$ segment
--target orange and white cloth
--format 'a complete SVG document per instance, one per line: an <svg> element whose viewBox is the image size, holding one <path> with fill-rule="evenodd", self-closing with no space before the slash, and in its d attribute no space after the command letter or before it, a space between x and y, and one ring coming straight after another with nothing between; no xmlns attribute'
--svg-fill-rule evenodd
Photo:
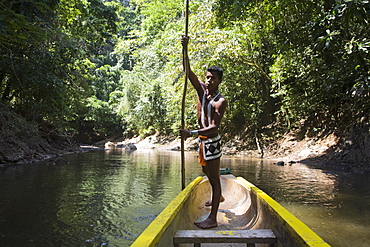
<svg viewBox="0 0 370 247"><path fill-rule="evenodd" d="M222 146L220 134L215 137L210 138L203 136L199 135L199 156L198 158L199 162L202 166L206 166L206 161L213 160L221 157L222 155Z"/></svg>

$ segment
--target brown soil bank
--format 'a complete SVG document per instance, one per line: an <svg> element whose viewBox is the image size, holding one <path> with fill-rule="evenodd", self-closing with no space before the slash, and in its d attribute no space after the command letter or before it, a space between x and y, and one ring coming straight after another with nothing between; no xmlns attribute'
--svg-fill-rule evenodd
<svg viewBox="0 0 370 247"><path fill-rule="evenodd" d="M267 153L269 157L278 157L296 161L323 169L336 169L351 172L370 174L370 130L368 125L364 126L358 127L349 126L342 130L338 130L333 133L320 134L320 133L313 134L308 131L304 136L299 132L287 135L276 143L270 145L267 149Z"/></svg>
<svg viewBox="0 0 370 247"><path fill-rule="evenodd" d="M335 133L318 133L314 131L303 130L293 131L285 135L277 141L263 145L264 144L260 144L263 151L263 157L267 159L273 159L287 164L290 162L298 162L322 169L339 170L350 172L370 174L370 137L369 126L363 126L359 128L354 128L344 131L338 131ZM156 136L151 136L144 139L136 138L119 142L110 142L110 145L114 145L123 146L129 143L133 143L140 149L148 148L153 149L180 150L180 140L178 139ZM237 155L245 155L257 157L261 157L261 151L246 148L246 141L235 139L224 142L223 149L224 154ZM197 148L197 139L188 138L185 143L185 150L193 150Z"/></svg>
<svg viewBox="0 0 370 247"><path fill-rule="evenodd" d="M62 135L56 131L49 131L44 134L40 132L36 125L26 121L10 111L0 111L0 166L22 163L36 162L50 158L56 157L73 152L80 151L79 146L71 142L70 138Z"/></svg>
<svg viewBox="0 0 370 247"><path fill-rule="evenodd" d="M261 142L261 148L265 158L273 159L287 163L291 161L303 163L320 168L327 169L339 169L344 171L370 174L370 133L369 124L356 127L348 126L344 129L330 132L320 132L309 129L292 131L276 141L269 143L265 143ZM41 131L34 125L18 117L17 115L10 112L0 111L0 166L22 163L34 162L51 158L58 157L67 153L76 152L81 152L80 147L73 140L73 139L54 130L48 131ZM139 137L132 141L140 148L150 147L153 148L179 149L180 143L179 138L173 138L153 136L141 140ZM224 154L240 154L245 155L260 156L259 151L253 150L244 145L247 141L240 140L232 138L224 143ZM197 139L188 139L185 146L188 149L195 149L197 145Z"/></svg>

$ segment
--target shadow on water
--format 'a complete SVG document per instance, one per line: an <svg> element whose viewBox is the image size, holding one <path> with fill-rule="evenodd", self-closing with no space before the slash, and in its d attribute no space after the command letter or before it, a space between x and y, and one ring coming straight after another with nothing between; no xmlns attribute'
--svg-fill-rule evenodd
<svg viewBox="0 0 370 247"><path fill-rule="evenodd" d="M127 153L119 149L105 151L95 151L87 153L64 156L67 162L43 163L0 168L0 242L2 246L129 246L146 227L181 190L180 171L180 152L146 150ZM230 167L235 176L242 176L266 192L308 225L328 242L334 246L367 246L370 241L370 182L364 174L339 173L310 168L303 164L294 164L290 166L278 166L267 160L257 160L246 157L228 156L222 157L222 167ZM191 182L196 176L201 175L201 167L197 164L196 153L186 153L186 183Z"/></svg>

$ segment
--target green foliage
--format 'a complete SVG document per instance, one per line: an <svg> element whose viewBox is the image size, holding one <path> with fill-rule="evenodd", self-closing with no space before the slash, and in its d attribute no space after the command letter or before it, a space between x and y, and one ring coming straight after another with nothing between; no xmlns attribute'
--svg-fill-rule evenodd
<svg viewBox="0 0 370 247"><path fill-rule="evenodd" d="M93 96L86 99L85 105L85 113L81 115L84 118L79 120L80 127L80 133L85 132L89 134L92 134L106 138L107 137L116 135L120 133L120 128L121 124L120 120L114 112L110 108L108 102L100 100Z"/></svg>
<svg viewBox="0 0 370 247"><path fill-rule="evenodd" d="M369 67L367 39L365 36L369 34L365 24L369 21L369 15L365 8L369 9L370 5L364 1L338 1L326 8L311 12L312 16L300 19L302 31L292 37L286 36L295 49L289 50L284 46L280 47L281 54L277 58L271 70L274 78L274 92L282 102L280 113L289 119L288 123L301 119L309 119L316 124L332 125L339 121L347 120L363 111L364 106L357 105L369 96L368 85ZM298 46L301 40L305 46ZM356 39L359 43L352 45ZM359 94L359 84L361 89Z"/></svg>
<svg viewBox="0 0 370 247"><path fill-rule="evenodd" d="M182 11L182 6L181 2L176 1L172 0L155 0L147 1L135 0L141 10L140 13L144 16L142 24L143 32L144 30L144 35L148 38L161 38L160 36L161 34L171 22L177 21L181 17Z"/></svg>
<svg viewBox="0 0 370 247"><path fill-rule="evenodd" d="M160 74L158 72L160 71L161 59L158 55L146 49L145 52L138 54L141 65L140 66L136 65L133 71L124 71L121 76L120 86L115 91L111 93L111 103L113 108L116 109L117 113L122 116L127 126L125 130L126 134L130 135L135 133L139 133L143 135L150 134L161 131L166 131L168 122L167 115L167 104L168 95L162 86L163 82L154 83L154 81L159 81Z"/></svg>
<svg viewBox="0 0 370 247"><path fill-rule="evenodd" d="M0 24L1 28L0 37L1 46L0 55L0 90L1 100L29 120L48 124L63 129L68 129L68 121L72 121L75 113L81 105L80 101L91 93L90 81L94 78L91 74L91 70L97 67L86 56L92 57L100 55L96 51L112 36L111 32L115 33L115 10L105 5L100 1L70 1L66 0L56 1L35 1L9 1L0 3Z"/></svg>
<svg viewBox="0 0 370 247"><path fill-rule="evenodd" d="M363 104L369 96L369 64L368 27L370 6L368 1L301 1L297 2L287 1L216 1L215 12L218 18L217 23L221 26L231 28L234 32L238 32L235 26L242 30L250 44L244 48L248 63L252 65L257 73L251 78L254 86L263 85L249 97L257 97L257 101L249 106L254 107L262 114L251 120L258 126L264 125L268 122L261 122L268 112L264 107L273 106L278 123L289 127L301 119L308 119L314 124L331 126L339 121L348 120L350 116L363 116L365 108L369 108ZM236 112L242 111L240 107L236 107ZM263 92L263 95L258 95L258 91ZM232 90L239 91L239 87Z"/></svg>
<svg viewBox="0 0 370 247"><path fill-rule="evenodd" d="M128 136L158 133L177 133L180 125L181 100L183 91L180 36L184 32L183 1L166 0L133 1L71 0L46 1L35 0L31 1L0 1L0 100L29 120L69 130L71 126L80 132L89 132L102 138L121 131ZM303 119L320 128L336 128L337 123L367 118L370 106L369 95L369 37L370 5L368 1L316 1L310 0L298 1L276 0L272 1L196 0L190 2L189 31L190 38L189 53L192 69L202 79L205 69L212 65L219 65L226 71L221 90L230 103L221 130L231 136L254 138L260 136L266 137L270 127L292 128ZM188 128L197 128L196 107L197 100L194 90L189 86L186 102L186 123Z"/></svg>

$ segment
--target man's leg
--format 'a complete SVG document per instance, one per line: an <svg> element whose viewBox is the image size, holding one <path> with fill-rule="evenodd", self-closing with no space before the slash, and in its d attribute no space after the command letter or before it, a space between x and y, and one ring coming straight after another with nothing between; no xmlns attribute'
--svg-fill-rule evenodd
<svg viewBox="0 0 370 247"><path fill-rule="evenodd" d="M202 171L203 169L203 171L209 179L209 177L210 177L208 169L208 166L203 166ZM212 199L208 201L205 203L205 206L210 207L208 206L212 206ZM221 193L221 195L220 202L224 202L225 200L225 199L222 195ZM219 158L218 160L220 160Z"/></svg>
<svg viewBox="0 0 370 247"><path fill-rule="evenodd" d="M217 214L221 198L221 185L219 172L220 166L220 158L217 159L209 161L207 161L207 165L208 166L204 167L207 171L205 172L211 184L212 188L212 205L211 212L207 219L201 222L194 222L197 227L205 229L210 228L217 227Z"/></svg>

